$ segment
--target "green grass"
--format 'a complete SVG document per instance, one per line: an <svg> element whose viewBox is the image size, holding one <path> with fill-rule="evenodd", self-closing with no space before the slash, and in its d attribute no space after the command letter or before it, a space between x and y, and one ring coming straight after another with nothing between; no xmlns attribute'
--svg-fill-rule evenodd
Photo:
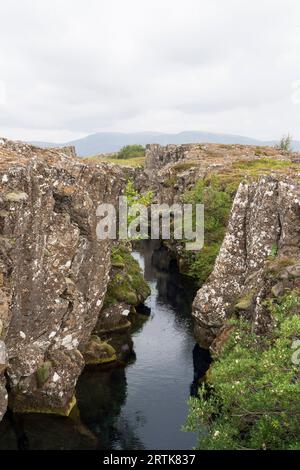
<svg viewBox="0 0 300 470"><path fill-rule="evenodd" d="M300 165L287 160L278 160L270 158L261 158L256 160L244 161L240 161L234 162L232 166L236 169L247 170L270 170L275 169L273 170L288 168L295 168L300 169Z"/></svg>
<svg viewBox="0 0 300 470"><path fill-rule="evenodd" d="M95 156L91 157L87 157L85 160L88 162L103 163L117 164L116 165L131 167L142 167L144 166L145 158L144 156L131 158L124 159L118 158L115 156Z"/></svg>

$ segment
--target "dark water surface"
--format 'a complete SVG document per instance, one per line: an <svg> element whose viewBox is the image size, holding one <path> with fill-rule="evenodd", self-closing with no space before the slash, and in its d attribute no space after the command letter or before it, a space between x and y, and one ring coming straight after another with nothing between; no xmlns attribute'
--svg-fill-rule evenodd
<svg viewBox="0 0 300 470"><path fill-rule="evenodd" d="M190 449L195 445L196 437L191 433L184 433L181 429L185 422L188 410L186 403L189 397L194 376L193 359L193 350L197 352L192 332L191 304L195 294L195 287L178 274L175 263L164 249L154 242L141 242L139 250L132 253L143 269L151 288L151 295L145 304L152 309L150 317L135 327L133 337L136 360L124 368L112 368L104 370L100 368L86 369L80 378L77 387L78 414L68 418L41 415L7 416L0 425L0 449L8 448L63 449L87 449L94 448L135 450L140 449Z"/></svg>

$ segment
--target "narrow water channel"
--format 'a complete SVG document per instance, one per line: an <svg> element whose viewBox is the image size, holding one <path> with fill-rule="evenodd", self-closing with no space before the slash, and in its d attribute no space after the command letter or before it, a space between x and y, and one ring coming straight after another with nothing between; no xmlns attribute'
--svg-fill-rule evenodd
<svg viewBox="0 0 300 470"><path fill-rule="evenodd" d="M65 449L84 449L97 448L117 450L156 449L192 449L196 442L196 435L182 431L188 412L187 401L193 390L194 369L193 362L200 355L193 337L191 306L196 290L194 285L185 278L179 275L176 265L167 252L158 242L140 242L138 250L132 253L139 263L151 288L151 294L145 304L152 310L149 318L134 326L132 334L136 359L125 367L111 368L87 368L79 379L77 387L78 415L71 418L60 418L52 416L32 415L11 418L7 416L0 426L0 448ZM201 375L202 366L205 370L207 357L200 350L201 358L197 375Z"/></svg>

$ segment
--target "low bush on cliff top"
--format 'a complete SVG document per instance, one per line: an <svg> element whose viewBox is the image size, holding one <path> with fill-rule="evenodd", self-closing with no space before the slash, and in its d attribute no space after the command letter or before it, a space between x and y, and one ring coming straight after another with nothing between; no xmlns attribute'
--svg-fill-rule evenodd
<svg viewBox="0 0 300 470"><path fill-rule="evenodd" d="M123 147L122 147L120 151L118 152L117 157L119 159L125 159L140 158L145 156L145 148L141 145L128 145Z"/></svg>
<svg viewBox="0 0 300 470"><path fill-rule="evenodd" d="M270 305L270 309L275 321L275 328L270 336L260 337L254 334L250 323L243 321L233 321L234 329L225 347L211 368L209 379L212 389L208 398L203 386L200 390L200 397L190 399L190 413L185 430L199 433L197 449L300 449L300 365L296 365L300 355L295 349L294 340L300 335L300 296L291 294L284 297L279 304Z"/></svg>

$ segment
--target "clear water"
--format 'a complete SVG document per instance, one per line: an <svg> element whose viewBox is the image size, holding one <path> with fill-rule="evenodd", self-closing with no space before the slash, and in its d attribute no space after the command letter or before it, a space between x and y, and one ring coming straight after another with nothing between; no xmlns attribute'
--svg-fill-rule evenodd
<svg viewBox="0 0 300 470"><path fill-rule="evenodd" d="M0 426L0 448L71 449L87 449L92 448L133 450L140 449L192 449L196 442L196 435L182 431L188 412L187 401L191 392L191 384L194 378L193 351L195 360L195 343L192 332L191 304L195 294L195 288L177 273L175 264L166 252L153 242L142 242L140 250L133 253L143 269L145 276L151 287L151 295L145 304L152 309L150 317L135 327L133 337L136 360L126 367L102 369L98 368L86 369L77 384L77 398L80 417L64 418L36 415L7 417Z"/></svg>

